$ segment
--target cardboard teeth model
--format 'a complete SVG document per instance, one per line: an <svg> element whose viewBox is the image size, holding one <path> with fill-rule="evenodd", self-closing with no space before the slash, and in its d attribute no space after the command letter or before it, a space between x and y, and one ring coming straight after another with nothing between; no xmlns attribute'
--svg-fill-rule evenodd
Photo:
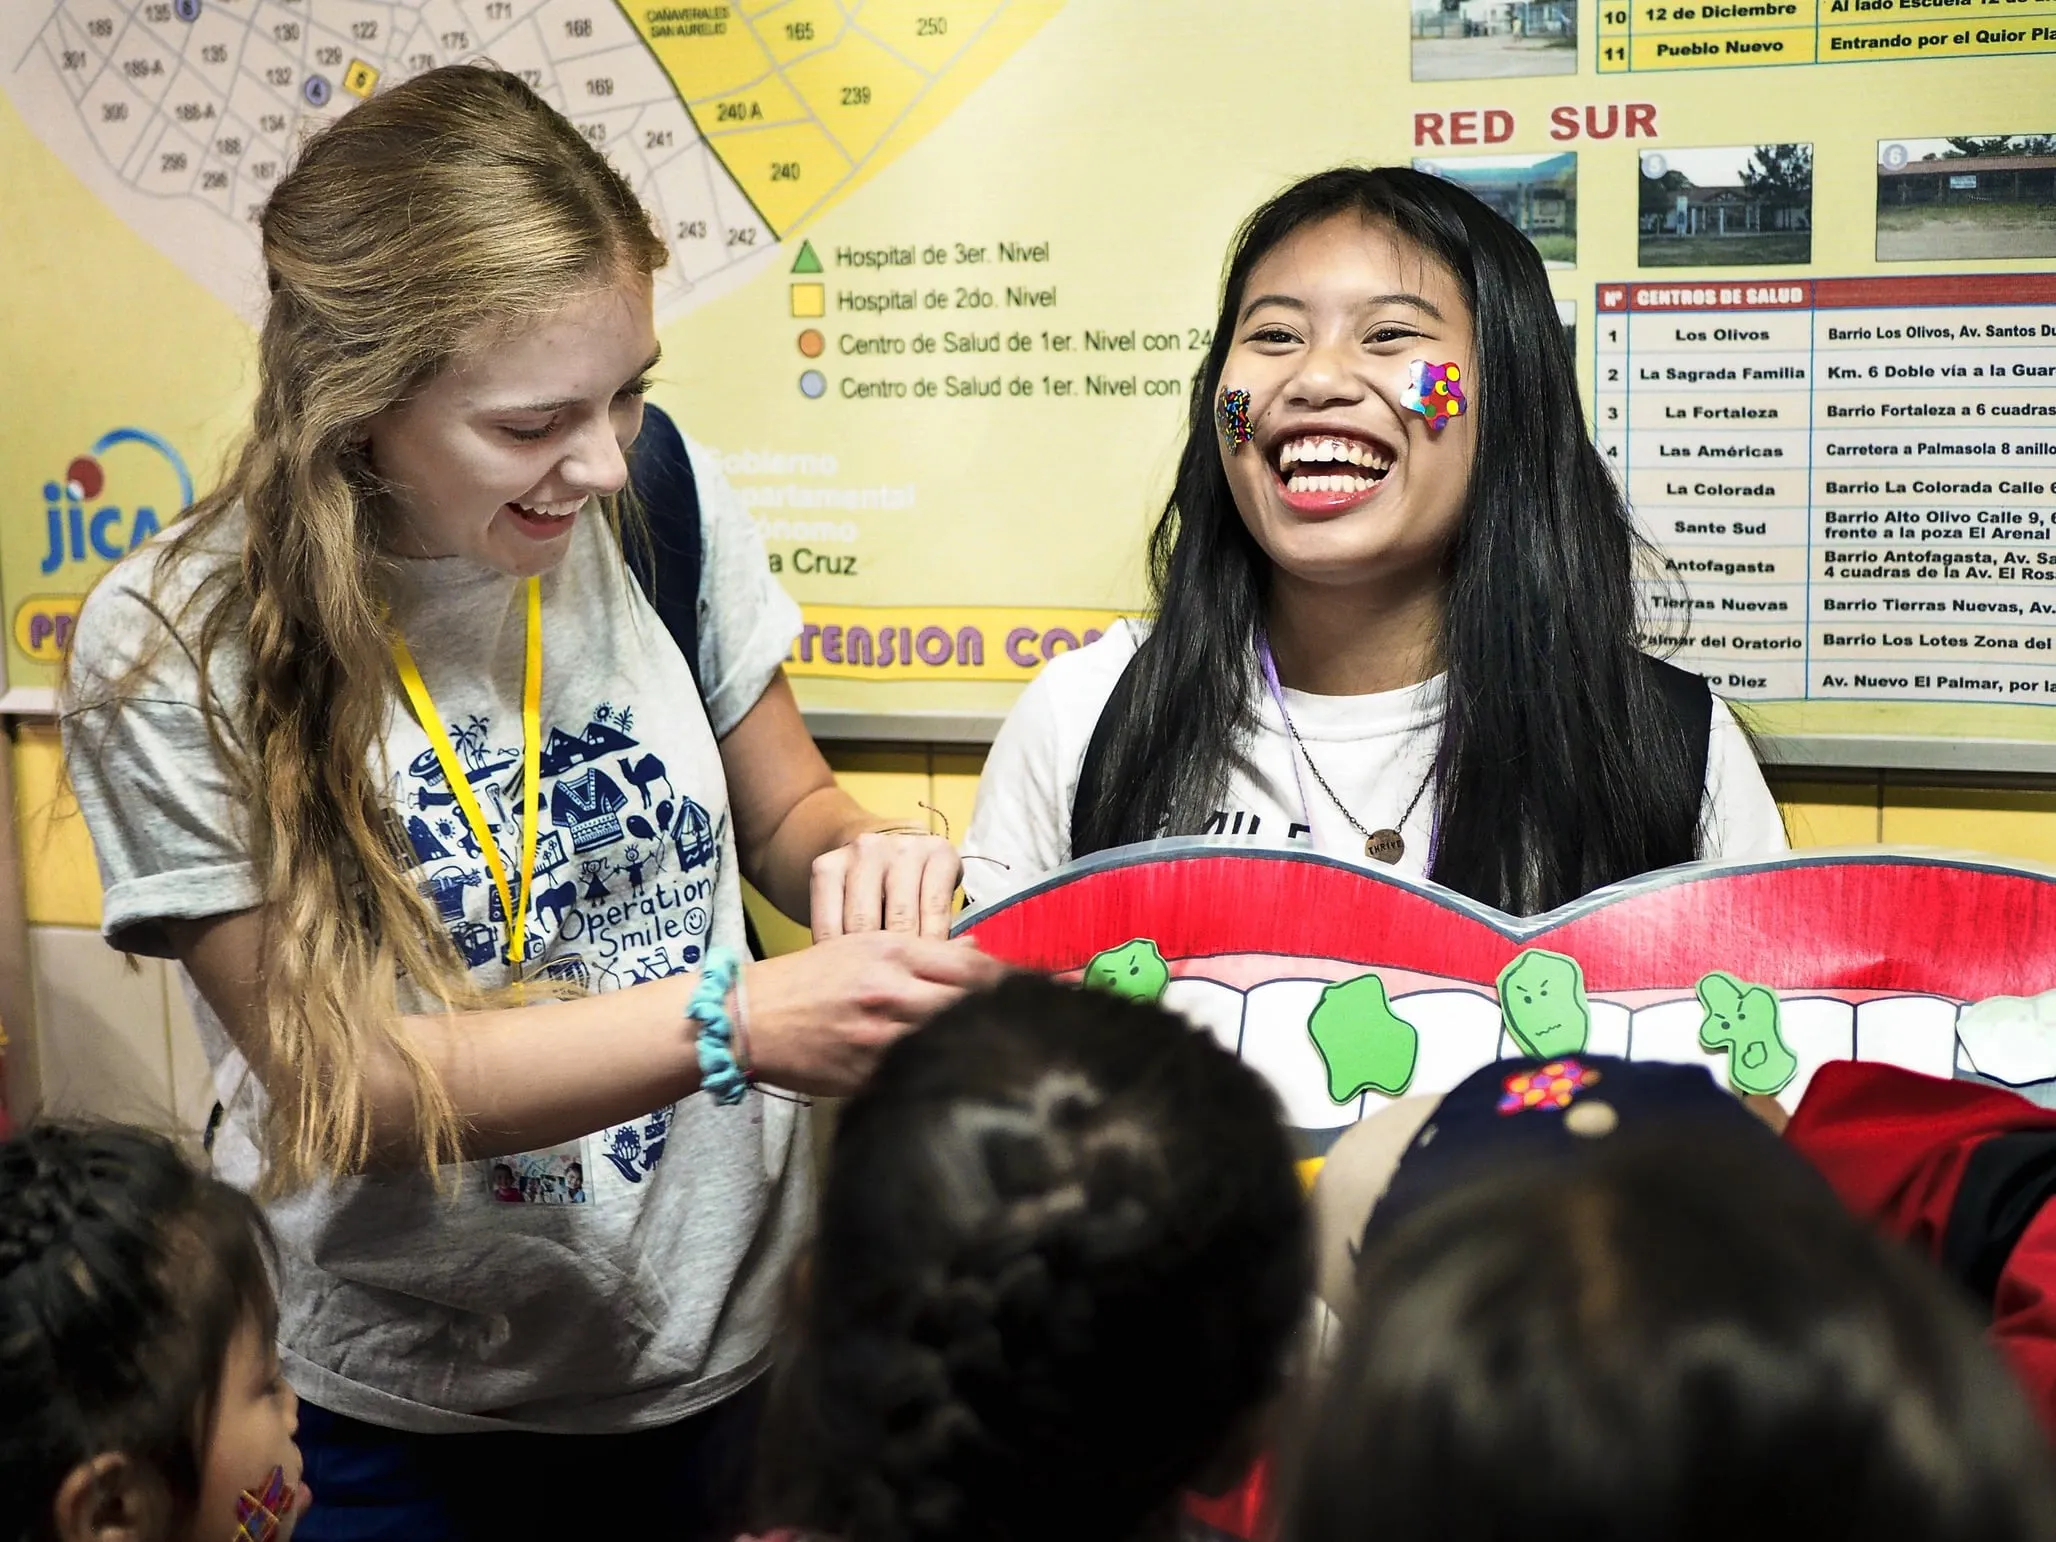
<svg viewBox="0 0 2056 1542"><path fill-rule="evenodd" d="M1796 1107L1817 1068L1833 1059L1876 1059L1932 1075L1996 1081L2056 1106L2056 995L2056 910L2056 873L1942 854L1868 851L1796 854L1757 863L1685 865L1610 888L1540 917L1512 918L1427 882L1318 856L1181 839L1103 852L958 923L992 955L1162 1003L1211 1033L1272 1081L1305 1156L1321 1156L1344 1128L1400 1097L1443 1093L1477 1068L1507 1056L1593 1053L1707 1065L1722 1084Z"/></svg>

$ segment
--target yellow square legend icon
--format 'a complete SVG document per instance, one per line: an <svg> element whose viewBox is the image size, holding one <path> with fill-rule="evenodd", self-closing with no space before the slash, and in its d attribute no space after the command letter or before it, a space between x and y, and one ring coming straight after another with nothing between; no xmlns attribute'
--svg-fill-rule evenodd
<svg viewBox="0 0 2056 1542"><path fill-rule="evenodd" d="M367 98L374 92L381 73L374 67L360 59L353 60L343 78L343 85L345 90L361 98Z"/></svg>
<svg viewBox="0 0 2056 1542"><path fill-rule="evenodd" d="M820 282L792 283L790 300L791 316L795 318L817 318L825 316L825 284Z"/></svg>

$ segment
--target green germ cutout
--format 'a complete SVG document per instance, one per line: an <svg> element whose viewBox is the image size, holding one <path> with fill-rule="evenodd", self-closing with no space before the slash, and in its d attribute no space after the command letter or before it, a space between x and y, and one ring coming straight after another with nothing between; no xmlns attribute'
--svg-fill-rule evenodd
<svg viewBox="0 0 2056 1542"><path fill-rule="evenodd" d="M1509 1034L1527 1055L1544 1061L1583 1052L1589 1035L1590 1015L1581 966L1572 957L1538 949L1527 949L1520 954L1500 973L1497 983L1503 1022Z"/></svg>
<svg viewBox="0 0 2056 1542"><path fill-rule="evenodd" d="M1107 990L1119 995L1150 1002L1159 1001L1169 982L1169 969L1153 940L1140 937L1120 947L1102 951L1089 962L1084 972L1083 983L1088 988Z"/></svg>
<svg viewBox="0 0 2056 1542"><path fill-rule="evenodd" d="M1395 1096L1407 1090L1415 1070L1419 1044L1417 1028L1392 1012L1381 977L1373 973L1327 986L1308 1020L1308 1031L1328 1070L1330 1099L1339 1105L1369 1090Z"/></svg>
<svg viewBox="0 0 2056 1542"><path fill-rule="evenodd" d="M1736 1091L1746 1094L1774 1095L1788 1086L1798 1071L1798 1061L1781 1038L1779 1000L1771 989L1746 983L1729 974L1716 971L1699 981L1696 992L1705 1014L1698 1039L1707 1051L1727 1050L1729 1082Z"/></svg>

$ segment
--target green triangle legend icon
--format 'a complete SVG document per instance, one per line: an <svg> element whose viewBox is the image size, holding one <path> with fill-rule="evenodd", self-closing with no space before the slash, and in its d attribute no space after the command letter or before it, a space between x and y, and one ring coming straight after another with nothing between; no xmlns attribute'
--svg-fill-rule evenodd
<svg viewBox="0 0 2056 1542"><path fill-rule="evenodd" d="M821 263L813 248L810 240L805 240L790 271L794 274L818 274L823 271Z"/></svg>

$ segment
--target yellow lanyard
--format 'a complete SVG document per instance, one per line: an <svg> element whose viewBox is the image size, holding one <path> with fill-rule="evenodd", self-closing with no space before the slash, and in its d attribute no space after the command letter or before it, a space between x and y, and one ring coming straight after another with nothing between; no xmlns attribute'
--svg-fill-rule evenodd
<svg viewBox="0 0 2056 1542"><path fill-rule="evenodd" d="M522 717L523 737L522 774L523 796L521 879L518 906L514 903L497 845L416 663L403 638L396 633L390 643L398 673L416 717L430 741L444 775L474 835L512 929L508 957L517 970L524 960L526 918L533 882L539 808L540 710L542 663L541 593L539 577L526 580L526 643Z"/></svg>

